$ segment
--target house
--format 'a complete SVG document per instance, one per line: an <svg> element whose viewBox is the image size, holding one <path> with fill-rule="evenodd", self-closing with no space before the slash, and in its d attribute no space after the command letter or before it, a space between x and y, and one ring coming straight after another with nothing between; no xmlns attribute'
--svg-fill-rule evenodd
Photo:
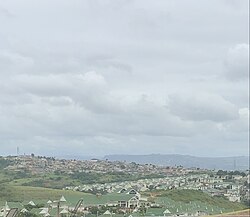
<svg viewBox="0 0 250 217"><path fill-rule="evenodd" d="M128 208L133 209L139 206L139 198L137 196L133 196L129 195L127 197L123 197L117 201L118 207L123 208Z"/></svg>
<svg viewBox="0 0 250 217"><path fill-rule="evenodd" d="M240 196L235 195L231 195L228 197L229 201L234 202L240 202L241 200Z"/></svg>
<svg viewBox="0 0 250 217"><path fill-rule="evenodd" d="M140 193L138 192L134 189L130 189L128 190L127 190L126 194L131 194L138 195Z"/></svg>
<svg viewBox="0 0 250 217"><path fill-rule="evenodd" d="M122 194L120 193L124 193L128 190L126 188L122 188L120 189L119 189L118 193Z"/></svg>

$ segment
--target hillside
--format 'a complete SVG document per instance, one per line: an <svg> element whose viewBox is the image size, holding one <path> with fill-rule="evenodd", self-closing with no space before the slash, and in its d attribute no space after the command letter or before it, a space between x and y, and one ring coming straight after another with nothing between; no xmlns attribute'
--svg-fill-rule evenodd
<svg viewBox="0 0 250 217"><path fill-rule="evenodd" d="M223 198L215 198L208 195L200 191L186 190L172 190L168 191L148 192L143 195L149 197L149 201L153 201L161 206L158 208L149 208L147 211L148 214L152 213L157 214L158 211L163 212L167 207L173 214L178 208L179 212L195 212L197 209L206 211L209 213L214 214L219 213L222 209L223 213L241 210L246 208L243 204L237 203L233 203ZM63 195L66 199L68 204L74 206L80 198L84 199L84 205L96 205L106 203L109 201L115 201L118 195L114 194L108 194L102 195L97 197L96 195L85 193L70 191L66 191L46 188L23 186L14 186L6 185L5 187L1 186L0 203L0 207L4 205L7 200L11 205L14 201L16 206L18 202L23 204L27 204L31 199L37 204L45 204L49 200L57 200Z"/></svg>
<svg viewBox="0 0 250 217"><path fill-rule="evenodd" d="M227 157L198 157L186 155L173 155L153 154L148 155L107 155L103 158L112 161L121 161L134 162L142 164L146 164L146 163L150 164L170 166L181 165L187 168L194 167L204 168L209 169L235 170L247 170L249 166L249 159L247 156Z"/></svg>

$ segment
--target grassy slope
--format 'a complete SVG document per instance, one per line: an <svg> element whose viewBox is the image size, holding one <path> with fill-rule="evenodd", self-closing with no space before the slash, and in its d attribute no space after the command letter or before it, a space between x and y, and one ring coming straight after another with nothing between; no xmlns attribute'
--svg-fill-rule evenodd
<svg viewBox="0 0 250 217"><path fill-rule="evenodd" d="M231 217L241 217L241 216L243 217L250 216L250 209L245 209L247 210L244 210L227 213L222 214L218 215L213 215L213 217L228 217L226 216Z"/></svg>
<svg viewBox="0 0 250 217"><path fill-rule="evenodd" d="M51 200L57 200L63 195L71 201L71 202L75 202L84 196L85 194L83 193L71 191L67 191L52 189L38 187L20 186L0 185L1 190L0 199L0 204L4 204L2 203L7 200L8 201L17 202L28 201L33 200L39 202L45 202L50 199Z"/></svg>
<svg viewBox="0 0 250 217"><path fill-rule="evenodd" d="M77 180L72 178L68 175L67 174L63 175L58 175L47 173L48 174L38 175L32 175L28 173L26 174L24 173L20 176L18 173L1 170L0 171L0 183L5 184L3 183L8 184L14 186L19 186L24 185L29 186L40 187L44 187L57 189L61 189L66 186L72 185L76 186L81 184L81 180Z"/></svg>
<svg viewBox="0 0 250 217"><path fill-rule="evenodd" d="M171 190L167 191L164 191L156 192L152 194L153 198L159 199L162 198L167 198L172 200L176 202L181 202L187 204L191 202L195 202L198 201L207 205L208 206L215 206L220 207L226 210L241 210L246 208L247 207L240 203L233 203L222 197L212 197L209 195L201 191L191 190Z"/></svg>
<svg viewBox="0 0 250 217"><path fill-rule="evenodd" d="M108 196L103 196L98 198L94 195L86 194L78 192L66 191L51 189L52 188L60 188L66 185L72 185L76 186L83 182L93 181L96 174L91 174L87 178L85 173L78 177L70 177L69 175L63 174L55 175L57 174L47 174L40 176L31 176L28 174L19 174L7 173L0 169L0 205L4 203L4 201L27 201L32 200L46 202L48 199L53 200L57 200L63 194L71 203L75 203L82 197L86 203L86 204L101 203L105 200L112 200L112 198L105 198ZM172 190L170 191L158 191L153 193L153 198L161 198L167 201L171 200L175 203L182 203L187 204L191 201L197 201L201 202L206 205L220 207L226 210L238 210L246 208L242 204L229 202L223 198L213 198L206 194L200 191L186 190ZM113 181L117 175L113 174L112 175L106 174L108 175L101 177L99 174L97 180L100 181L100 180L104 182ZM37 187L23 186L24 184L28 185L31 184ZM122 179L127 177L121 176L123 177L117 177ZM42 188L38 186L46 187L47 188ZM138 177L132 177L135 179Z"/></svg>
<svg viewBox="0 0 250 217"><path fill-rule="evenodd" d="M38 203L42 203L46 202L50 199L51 200L58 200L62 195L65 197L69 204L75 204L78 200L82 198L84 200L84 204L90 205L93 204L102 204L106 203L110 201L114 201L118 200L119 197L120 199L120 195L114 194L108 194L100 196L97 196L92 194L72 191L68 191L52 189L38 187L20 186L6 186L4 191L8 193L8 197L0 195L0 201L3 201L2 202L6 200L12 202L17 202L28 201L32 200ZM130 197L129 195L125 195L125 197Z"/></svg>
<svg viewBox="0 0 250 217"><path fill-rule="evenodd" d="M20 185L24 186L43 187L57 189L61 189L67 186L77 186L85 184L102 183L116 182L127 181L134 181L139 179L148 178L163 177L158 175L131 175L124 173L120 173L100 174L92 172L93 173L77 173L72 175L66 174L59 174L51 173L31 175L30 173L21 172L21 173L6 171L0 169L0 183L7 183L11 185L20 186Z"/></svg>
<svg viewBox="0 0 250 217"><path fill-rule="evenodd" d="M33 200L36 204L41 203L45 204L47 200L58 200L63 194L70 205L75 205L79 199L83 198L85 204L101 204L105 202L116 200L110 194L98 197L94 195L85 193L70 191L66 191L46 188L25 186L20 186L0 185L1 190L0 199L0 207L7 201L18 201L20 202ZM152 199L157 202L163 202L165 209L171 207L171 212L175 212L177 207L180 211L194 205L195 203L199 204L202 210L207 206L211 211L211 207L215 208L213 214L218 213L221 209L225 212L229 212L235 210L241 210L247 208L239 203L233 203L228 201L223 198L214 198L204 193L199 191L189 190L172 190L170 191L164 191L153 194ZM194 203L190 204L189 204L190 200Z"/></svg>

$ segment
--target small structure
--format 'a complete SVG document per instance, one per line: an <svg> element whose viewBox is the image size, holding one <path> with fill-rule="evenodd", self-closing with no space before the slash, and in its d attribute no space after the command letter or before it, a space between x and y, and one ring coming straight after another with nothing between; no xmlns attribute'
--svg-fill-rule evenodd
<svg viewBox="0 0 250 217"><path fill-rule="evenodd" d="M24 208L19 212L24 213L28 213L28 210L25 208Z"/></svg>
<svg viewBox="0 0 250 217"><path fill-rule="evenodd" d="M67 209L65 207L61 212L60 210L60 214L68 214L69 213Z"/></svg>
<svg viewBox="0 0 250 217"><path fill-rule="evenodd" d="M66 200L64 196L62 196L59 201L62 202L66 202Z"/></svg>
<svg viewBox="0 0 250 217"><path fill-rule="evenodd" d="M39 213L39 214L44 215L46 215L48 212L48 208L42 208L42 209Z"/></svg>
<svg viewBox="0 0 250 217"><path fill-rule="evenodd" d="M28 205L35 206L37 205L32 201L31 200L28 204Z"/></svg>
<svg viewBox="0 0 250 217"><path fill-rule="evenodd" d="M103 215L112 215L110 211L108 210L106 210Z"/></svg>
<svg viewBox="0 0 250 217"><path fill-rule="evenodd" d="M164 216L169 215L172 213L168 210L170 209L167 209L163 212Z"/></svg>

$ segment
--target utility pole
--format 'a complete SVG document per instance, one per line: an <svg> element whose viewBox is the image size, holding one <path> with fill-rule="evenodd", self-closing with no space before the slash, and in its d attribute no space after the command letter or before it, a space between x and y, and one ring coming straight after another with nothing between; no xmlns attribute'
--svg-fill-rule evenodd
<svg viewBox="0 0 250 217"><path fill-rule="evenodd" d="M60 217L60 201L58 201L57 206L57 217Z"/></svg>
<svg viewBox="0 0 250 217"><path fill-rule="evenodd" d="M18 145L16 150L17 156L19 156L19 149Z"/></svg>

